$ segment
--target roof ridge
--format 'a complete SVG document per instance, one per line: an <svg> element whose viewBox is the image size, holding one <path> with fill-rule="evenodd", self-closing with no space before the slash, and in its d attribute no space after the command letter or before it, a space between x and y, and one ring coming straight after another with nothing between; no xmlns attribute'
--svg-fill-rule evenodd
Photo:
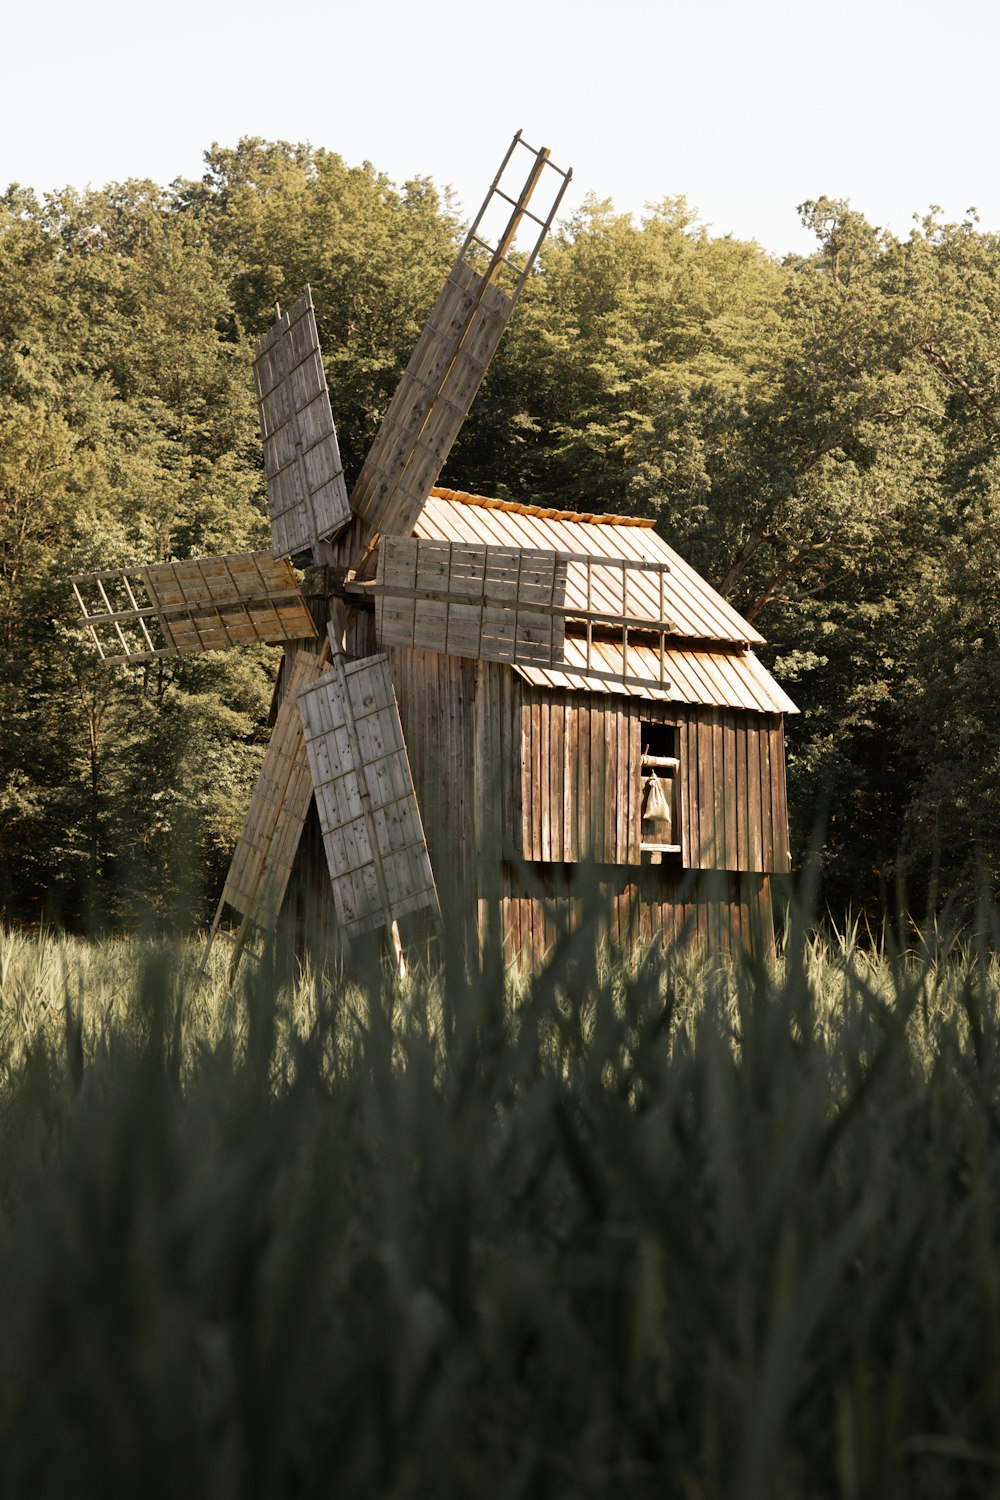
<svg viewBox="0 0 1000 1500"><path fill-rule="evenodd" d="M569 511L472 494L443 487L434 486L430 491L430 497L443 499L453 503L469 505L547 519L594 525L606 525L652 529L656 525L654 520L637 517Z"/></svg>

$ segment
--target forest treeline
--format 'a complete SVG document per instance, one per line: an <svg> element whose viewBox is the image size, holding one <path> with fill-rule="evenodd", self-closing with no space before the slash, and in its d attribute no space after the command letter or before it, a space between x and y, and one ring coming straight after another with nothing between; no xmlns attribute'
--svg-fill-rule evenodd
<svg viewBox="0 0 1000 1500"><path fill-rule="evenodd" d="M876 915L903 884L912 909L949 899L966 906L982 878L1000 895L1000 672L997 661L1000 530L1000 240L974 221L945 225L932 211L903 241L877 229L843 203L822 198L801 207L816 251L780 262L753 244L711 237L679 198L667 198L638 221L592 200L550 238L443 478L456 487L572 508L644 513L770 640L763 655L804 711L788 725L789 784L798 859L824 815L823 896L836 915L849 905ZM14 185L0 200L0 905L7 919L130 924L152 913L162 921L217 892L262 754L276 654L264 648L101 672L77 628L66 578L71 572L268 545L264 489L251 377L252 345L274 314L311 284L348 481L356 472L453 257L461 226L451 197L425 178L396 186L371 166L349 167L333 152L253 139L207 152L201 181L135 182L38 197Z"/></svg>

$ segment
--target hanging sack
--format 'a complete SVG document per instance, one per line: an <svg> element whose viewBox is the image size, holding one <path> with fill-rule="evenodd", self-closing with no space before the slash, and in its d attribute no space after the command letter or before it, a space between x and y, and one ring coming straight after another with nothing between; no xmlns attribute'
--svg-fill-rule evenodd
<svg viewBox="0 0 1000 1500"><path fill-rule="evenodd" d="M671 814L670 806L662 783L657 777L655 771L651 771L646 783L643 812L643 817L652 820L670 820Z"/></svg>

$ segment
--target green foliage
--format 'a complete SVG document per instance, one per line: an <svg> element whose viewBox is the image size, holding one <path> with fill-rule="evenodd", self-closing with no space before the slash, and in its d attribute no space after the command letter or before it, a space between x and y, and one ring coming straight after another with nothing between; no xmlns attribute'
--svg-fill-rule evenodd
<svg viewBox="0 0 1000 1500"><path fill-rule="evenodd" d="M483 398L455 459L481 467L483 485L500 483L514 496L527 493L554 504L578 509L660 512L671 528L689 532L710 488L709 457L746 401L749 383L761 367L762 343L781 338L776 306L782 283L781 270L755 247L711 238L695 224L683 200L667 200L637 226L629 216L615 214L610 203L590 200L542 251L541 270L489 373Z"/></svg>
<svg viewBox="0 0 1000 1500"><path fill-rule="evenodd" d="M90 568L247 548L266 540L247 342L235 332L222 272L203 234L151 183L131 183L99 193L54 195L43 206L10 192L0 209L5 363L0 391L0 643L11 668L0 683L0 843L7 910L25 917L47 911L70 921L187 920L201 909L200 884L217 879L257 767L273 666L258 657L156 665L142 672L100 673L76 631L66 576Z"/></svg>
<svg viewBox="0 0 1000 1500"><path fill-rule="evenodd" d="M549 966L515 992L503 992L495 960L468 979L458 968L397 990L377 971L280 990L265 971L232 998L220 983L183 999L194 954L162 948L0 937L0 1484L5 1495L386 1495L799 1496L986 1497L996 1490L999 1224L995 1190L1000 975L975 947L931 946L908 958L819 943L795 929L780 972L648 958L624 967L601 959L588 932L565 937Z"/></svg>

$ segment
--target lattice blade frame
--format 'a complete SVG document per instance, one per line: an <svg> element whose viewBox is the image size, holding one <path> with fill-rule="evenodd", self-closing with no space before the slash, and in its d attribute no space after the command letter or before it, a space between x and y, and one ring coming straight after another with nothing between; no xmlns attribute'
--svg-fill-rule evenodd
<svg viewBox="0 0 1000 1500"><path fill-rule="evenodd" d="M305 749L297 700L298 694L324 670L320 657L304 649L287 658L285 691L223 891L223 902L250 919L255 927L266 932L272 930L280 913L312 794L312 779Z"/></svg>
<svg viewBox="0 0 1000 1500"><path fill-rule="evenodd" d="M523 661L546 666L561 659L566 625L557 608L565 596L566 566L553 551L385 537L380 545L375 589L376 633L379 643L495 661Z"/></svg>
<svg viewBox="0 0 1000 1500"><path fill-rule="evenodd" d="M406 534L412 530L428 493L437 480L509 320L515 302L459 260L455 265L398 387L352 493L351 502L367 533Z"/></svg>
<svg viewBox="0 0 1000 1500"><path fill-rule="evenodd" d="M659 686L667 686L666 657L675 627L667 617L666 564L541 549L408 538L385 537L380 544L375 586L376 634L382 644L579 674L578 649L567 660L568 629L575 628L593 676L625 683L626 677L606 671L593 646L595 631L615 638L627 654L631 636L655 640L663 667ZM658 618L636 604L637 579L642 578L641 600L660 597Z"/></svg>
<svg viewBox="0 0 1000 1500"><path fill-rule="evenodd" d="M255 346L254 375L262 434L274 557L284 557L335 536L350 520L350 508L320 349L310 289L282 315Z"/></svg>
<svg viewBox="0 0 1000 1500"><path fill-rule="evenodd" d="M87 627L104 665L144 661L160 657L221 649L249 643L281 643L316 637L317 631L290 565L263 552L193 559L129 569L74 575L70 580L82 612L77 622Z"/></svg>
<svg viewBox="0 0 1000 1500"><path fill-rule="evenodd" d="M352 493L350 506L359 518L359 570L371 574L370 554L376 533L408 536L459 432L572 176L550 163L548 150L528 147L517 134L484 201L401 380ZM516 197L510 196L500 184L518 146L528 151L531 161L526 180ZM533 214L527 206L547 169L556 175L557 187L545 217ZM505 227L491 244L482 237L483 222L491 205L502 199L511 208ZM523 264L517 265L510 258L515 232L526 217L539 229ZM502 274L513 278L507 291L497 285ZM475 264L488 256L488 264L481 270Z"/></svg>
<svg viewBox="0 0 1000 1500"><path fill-rule="evenodd" d="M384 926L391 934L393 923L407 914L427 908L440 921L438 899L386 656L381 655L350 662L335 650L333 669L301 690L298 701L339 926L350 937Z"/></svg>

